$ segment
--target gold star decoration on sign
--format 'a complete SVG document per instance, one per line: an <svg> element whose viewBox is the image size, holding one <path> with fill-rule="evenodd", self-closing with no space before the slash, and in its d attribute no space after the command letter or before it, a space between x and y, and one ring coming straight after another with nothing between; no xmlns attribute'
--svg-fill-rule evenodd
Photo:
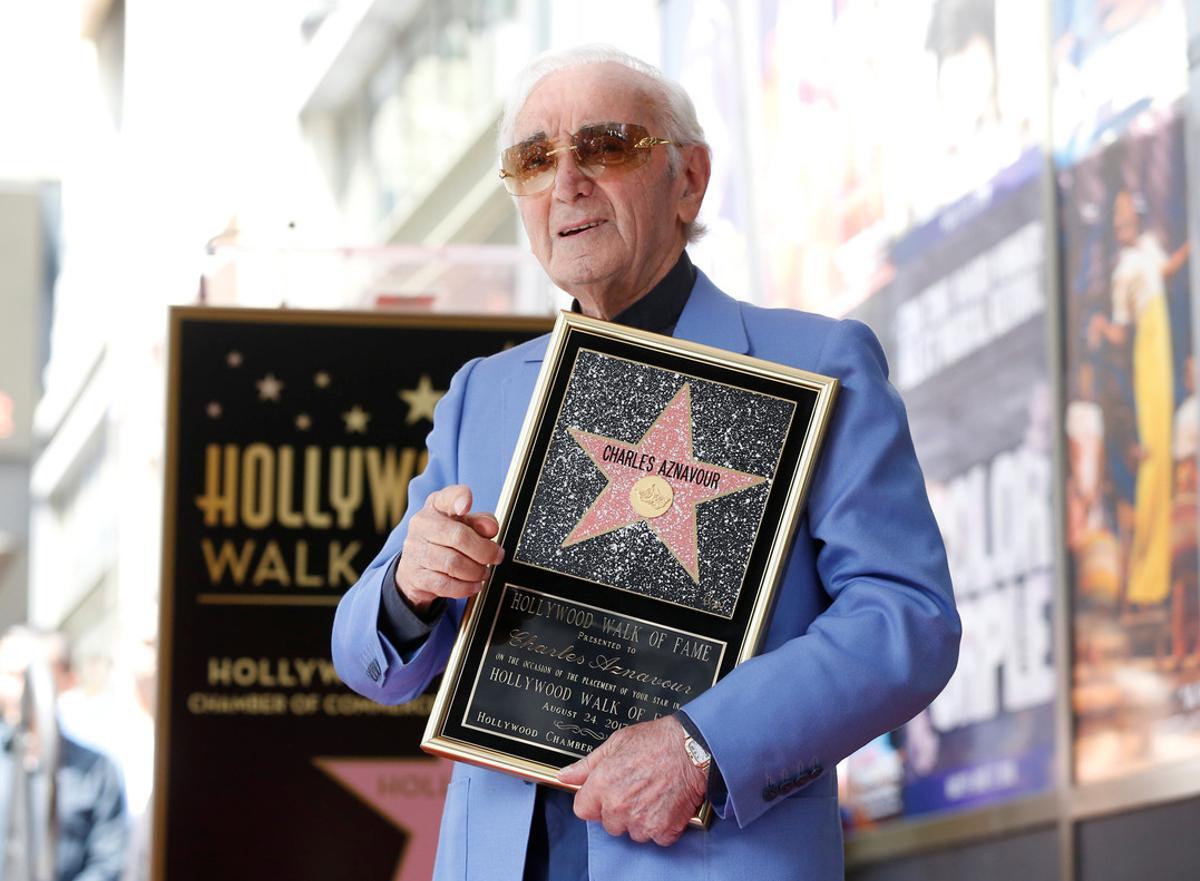
<svg viewBox="0 0 1200 881"><path fill-rule="evenodd" d="M347 433L366 433L368 422L370 418L370 414L365 411L359 406L355 405L351 410L341 414L345 422Z"/></svg>
<svg viewBox="0 0 1200 881"><path fill-rule="evenodd" d="M423 418L432 422L434 417L434 409L436 405L445 394L445 390L434 390L429 374L422 374L416 388L399 390L399 395L409 407L405 425L412 425Z"/></svg>
<svg viewBox="0 0 1200 881"><path fill-rule="evenodd" d="M208 416L213 419L219 418L222 414L222 408L219 402L214 401L208 404L206 410Z"/></svg>
<svg viewBox="0 0 1200 881"><path fill-rule="evenodd" d="M327 388L331 382L331 378L329 373L325 371L319 371L314 376L314 384L319 388Z"/></svg>
<svg viewBox="0 0 1200 881"><path fill-rule="evenodd" d="M295 422L296 428L302 431L308 430L311 426L311 419L307 413L301 413L296 417Z"/></svg>
<svg viewBox="0 0 1200 881"><path fill-rule="evenodd" d="M235 350L231 350L227 355L226 360L228 366L232 368L240 367L243 361L243 357L241 353Z"/></svg>
<svg viewBox="0 0 1200 881"><path fill-rule="evenodd" d="M284 383L278 379L273 374L269 373L256 383L259 393L259 400L269 400L278 402Z"/></svg>

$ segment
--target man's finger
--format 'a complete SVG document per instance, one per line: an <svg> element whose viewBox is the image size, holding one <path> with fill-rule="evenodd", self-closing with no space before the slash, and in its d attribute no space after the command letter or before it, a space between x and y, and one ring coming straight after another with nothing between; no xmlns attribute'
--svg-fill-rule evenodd
<svg viewBox="0 0 1200 881"><path fill-rule="evenodd" d="M645 843L651 839L649 834L648 834L639 828L637 829L630 829L628 833L631 840L637 843Z"/></svg>
<svg viewBox="0 0 1200 881"><path fill-rule="evenodd" d="M479 582L487 577L486 567L454 549L431 543L425 543L419 546L421 549L418 561L424 568L462 581Z"/></svg>
<svg viewBox="0 0 1200 881"><path fill-rule="evenodd" d="M573 804L573 809L576 816L580 819L587 821L601 821L601 803L590 787L585 787L577 792Z"/></svg>
<svg viewBox="0 0 1200 881"><path fill-rule="evenodd" d="M653 841L658 845L662 847L667 847L672 845L680 839L683 829L675 832L662 832L653 836Z"/></svg>
<svg viewBox="0 0 1200 881"><path fill-rule="evenodd" d="M482 589L482 581L464 581L427 569L419 569L414 576L415 586L426 593L447 598L466 598L474 595Z"/></svg>
<svg viewBox="0 0 1200 881"><path fill-rule="evenodd" d="M499 525L494 515L484 512L478 513L469 513L462 517L462 522L474 529L477 534L488 539L494 538L499 533Z"/></svg>
<svg viewBox="0 0 1200 881"><path fill-rule="evenodd" d="M432 514L428 521L422 524L421 536L430 543L451 549L466 556L484 566L498 564L503 558L502 549L494 542L478 534L472 526L453 518L444 515Z"/></svg>
<svg viewBox="0 0 1200 881"><path fill-rule="evenodd" d="M569 785L581 785L586 782L592 768L592 759L600 750L596 750L591 754L560 770L557 775L560 781Z"/></svg>
<svg viewBox="0 0 1200 881"><path fill-rule="evenodd" d="M613 816L605 815L601 817L601 822L604 828L609 835L615 837L625 834L627 827L623 818L619 816Z"/></svg>
<svg viewBox="0 0 1200 881"><path fill-rule="evenodd" d="M472 494L470 488L465 485L458 484L445 487L433 493L428 497L428 501L434 509L447 516L458 517L468 512L472 504Z"/></svg>

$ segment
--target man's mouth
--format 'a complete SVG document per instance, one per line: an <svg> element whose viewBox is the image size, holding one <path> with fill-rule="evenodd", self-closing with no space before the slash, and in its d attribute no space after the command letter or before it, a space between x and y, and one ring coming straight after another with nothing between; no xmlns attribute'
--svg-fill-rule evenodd
<svg viewBox="0 0 1200 881"><path fill-rule="evenodd" d="M561 237L566 237L576 235L599 226L606 221L600 220L585 223L577 226L569 227L559 231L558 234Z"/></svg>

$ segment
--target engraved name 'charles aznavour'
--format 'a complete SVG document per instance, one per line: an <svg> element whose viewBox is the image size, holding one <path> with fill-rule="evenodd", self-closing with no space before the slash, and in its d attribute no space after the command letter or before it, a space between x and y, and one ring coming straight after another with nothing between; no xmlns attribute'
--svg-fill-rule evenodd
<svg viewBox="0 0 1200 881"><path fill-rule="evenodd" d="M667 458L658 458L654 455L631 448L608 443L603 446L601 457L604 462L619 464L632 469L689 483L694 483L702 487L716 489L720 487L721 475L719 471L696 464L683 463Z"/></svg>
<svg viewBox="0 0 1200 881"><path fill-rule="evenodd" d="M576 628L578 640L600 646L602 651L578 646L574 640L567 645L549 643L530 630L514 626L507 635L507 646L521 651L600 672L617 679L687 695L695 691L691 685L651 674L629 666L628 655L636 654L639 644L706 664L712 661L713 642L665 630L627 619L606 615L548 598L513 592L509 608L528 615L557 621Z"/></svg>

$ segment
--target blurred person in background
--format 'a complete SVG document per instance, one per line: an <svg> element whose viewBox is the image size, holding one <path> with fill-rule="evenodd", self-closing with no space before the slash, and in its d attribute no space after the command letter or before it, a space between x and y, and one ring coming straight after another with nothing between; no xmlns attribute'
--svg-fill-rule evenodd
<svg viewBox="0 0 1200 881"><path fill-rule="evenodd" d="M41 634L21 626L9 629L0 640L0 742L5 747L0 757L0 840L4 849L0 861L0 881L119 881L123 867L128 837L123 789L119 773L110 760L65 735L59 726L56 705L56 681L65 683L70 667L63 660L69 651L64 639L56 634Z"/></svg>
<svg viewBox="0 0 1200 881"><path fill-rule="evenodd" d="M1124 188L1114 196L1112 215L1114 237L1120 249L1111 276L1112 315L1093 314L1089 328L1089 345L1094 351L1104 345L1128 351L1131 362L1137 427L1136 447L1129 453L1137 468L1132 540L1128 551L1126 603L1134 608L1155 606L1167 600L1171 582L1172 423L1175 405L1171 331L1166 286L1171 277L1185 265L1190 250L1187 242L1168 255L1154 232L1143 229L1134 193Z"/></svg>
<svg viewBox="0 0 1200 881"><path fill-rule="evenodd" d="M926 176L929 190L922 198L931 200L927 210L950 203L982 186L999 171L1017 160L1021 152L1021 140L1013 120L1002 119L997 93L996 0L934 0L925 45L934 56L937 66L936 87L937 101L936 128L929 153L936 165L937 173Z"/></svg>
<svg viewBox="0 0 1200 881"><path fill-rule="evenodd" d="M61 733L114 763L123 783L130 836L123 881L143 881L148 877L151 821L148 810L153 782L154 741L154 692L156 681L156 635L157 609L152 607L132 620L114 648L104 644L98 651L78 652L62 633L42 634L46 656L55 684L57 717Z"/></svg>
<svg viewBox="0 0 1200 881"><path fill-rule="evenodd" d="M1187 396L1176 410L1173 428L1173 451L1174 495L1172 509L1172 579L1170 668L1176 670L1185 665L1200 667L1200 561L1198 557L1200 530L1197 460L1200 455L1200 404L1196 392L1195 358L1190 353L1185 360L1184 382Z"/></svg>
<svg viewBox="0 0 1200 881"><path fill-rule="evenodd" d="M157 612L156 608L123 639L117 654L115 669L119 694L123 697L121 713L123 736L123 748L118 755L125 783L131 834L123 881L145 881L149 876L152 824L150 807L153 791L155 744L155 705L157 678L157 641L156 632Z"/></svg>

